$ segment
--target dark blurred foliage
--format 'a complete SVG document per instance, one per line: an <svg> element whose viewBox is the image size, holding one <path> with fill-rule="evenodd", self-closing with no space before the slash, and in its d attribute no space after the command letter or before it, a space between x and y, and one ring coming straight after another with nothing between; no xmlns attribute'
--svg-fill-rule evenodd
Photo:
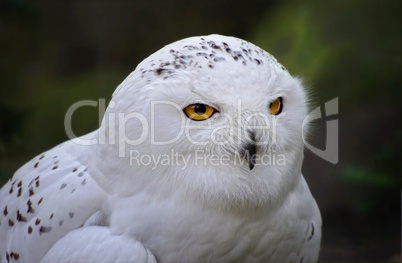
<svg viewBox="0 0 402 263"><path fill-rule="evenodd" d="M187 1L183 0L157 1L46 1L0 0L0 182L4 183L16 169L35 155L67 139L64 131L63 118L70 105L79 100L104 98L109 99L116 86L130 73L141 60L164 45L187 36L217 33L244 38L260 46L275 56L291 73L302 77L311 91L312 109L334 98L339 97L339 145L339 163L334 165L324 161L307 150L303 171L321 210L324 223L321 262L377 262L400 261L400 217L401 133L400 80L402 57L401 0L282 1ZM85 107L76 112L73 117L73 129L78 136L93 130L99 125L98 108ZM325 118L315 123L311 144L325 148Z"/></svg>

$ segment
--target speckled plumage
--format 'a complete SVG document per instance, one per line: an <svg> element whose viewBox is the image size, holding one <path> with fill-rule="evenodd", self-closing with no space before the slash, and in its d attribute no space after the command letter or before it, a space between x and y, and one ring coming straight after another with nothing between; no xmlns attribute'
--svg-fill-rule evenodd
<svg viewBox="0 0 402 263"><path fill-rule="evenodd" d="M18 170L0 192L0 258L2 262L77 262L289 262L305 263L317 261L321 235L321 220L318 208L301 173L303 154L302 123L307 113L306 96L300 81L292 76L268 53L248 42L235 38L216 35L184 39L167 46L148 57L118 87L108 108L100 129L80 138L66 142L36 157ZM236 154L250 148L250 143L255 144L257 156L264 156L272 152L284 157L285 165L263 164L263 160L256 161L254 169L247 163L236 162ZM180 109L194 103L210 105L218 111L206 121L190 121ZM165 165L142 164L132 160L133 152L145 156L173 156L173 151L184 160ZM202 157L228 155L228 164L197 163L199 150ZM283 98L283 110L277 117L269 113L269 104L278 97ZM254 128L263 123L259 118L249 119L255 115L277 122L275 130ZM206 124L211 129L192 129L178 136L173 143L164 143L178 135L183 125L201 128ZM120 126L122 119L116 122L112 118L124 114L136 113L135 118L125 119L124 127ZM93 138L98 142L90 145L79 145ZM129 144L143 135L147 135L141 142ZM213 142L212 137L227 141L223 143Z"/></svg>

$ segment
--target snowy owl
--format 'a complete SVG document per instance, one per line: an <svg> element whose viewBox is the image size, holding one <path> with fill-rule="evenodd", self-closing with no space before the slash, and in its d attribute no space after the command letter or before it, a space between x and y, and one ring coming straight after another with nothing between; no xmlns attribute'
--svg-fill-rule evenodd
<svg viewBox="0 0 402 263"><path fill-rule="evenodd" d="M81 137L75 138L39 155L20 168L2 188L0 194L0 262L268 262L317 262L321 236L321 218L319 210L301 173L303 154L303 121L307 114L307 97L300 80L291 76L271 55L254 45L241 39L217 35L186 38L166 46L147 58L118 86L107 108L100 129Z"/></svg>

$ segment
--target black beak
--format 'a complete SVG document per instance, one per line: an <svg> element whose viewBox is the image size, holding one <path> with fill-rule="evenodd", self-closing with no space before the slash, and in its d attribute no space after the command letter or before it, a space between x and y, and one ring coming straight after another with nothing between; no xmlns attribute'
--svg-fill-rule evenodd
<svg viewBox="0 0 402 263"><path fill-rule="evenodd" d="M244 148L245 152L245 157L248 161L250 171L251 170L253 169L256 163L256 157L257 149L255 143L255 135L253 132L249 131L250 139L251 137L252 142L247 144Z"/></svg>
<svg viewBox="0 0 402 263"><path fill-rule="evenodd" d="M256 163L256 154L257 150L255 144L253 143L249 143L251 144L247 144L245 148L245 157L247 160L249 165L249 169L252 170L254 167Z"/></svg>

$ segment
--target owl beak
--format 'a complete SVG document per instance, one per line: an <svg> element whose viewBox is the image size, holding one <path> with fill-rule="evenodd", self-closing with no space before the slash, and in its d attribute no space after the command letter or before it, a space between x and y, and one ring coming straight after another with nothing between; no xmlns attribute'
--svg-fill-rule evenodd
<svg viewBox="0 0 402 263"><path fill-rule="evenodd" d="M249 143L244 147L245 153L244 155L247 161L248 161L249 169L252 171L256 163L256 155L257 151L256 146L254 143Z"/></svg>
<svg viewBox="0 0 402 263"><path fill-rule="evenodd" d="M255 135L254 131L249 130L248 132L251 140L244 148L245 157L248 162L249 166L249 168L251 171L254 167L256 163L256 158L257 148L255 144Z"/></svg>

